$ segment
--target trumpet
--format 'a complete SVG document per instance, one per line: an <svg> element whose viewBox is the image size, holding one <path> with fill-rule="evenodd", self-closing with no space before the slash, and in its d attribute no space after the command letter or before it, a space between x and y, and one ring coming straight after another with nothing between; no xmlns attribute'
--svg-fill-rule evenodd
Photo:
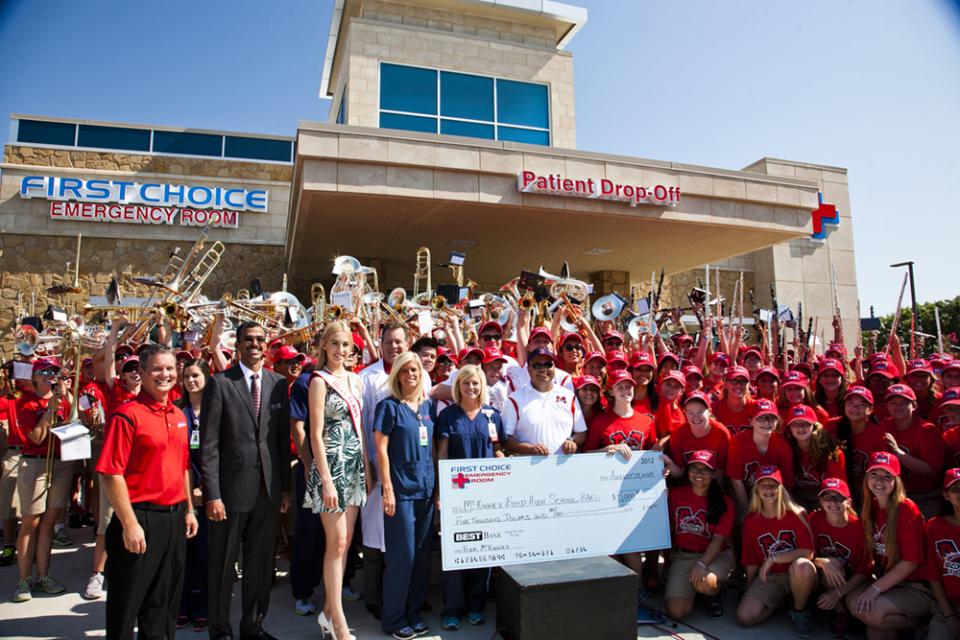
<svg viewBox="0 0 960 640"><path fill-rule="evenodd" d="M277 332L283 329L282 324L273 317L256 310L246 304L242 304L235 301L230 293L225 293L221 298L221 302L225 308L233 308L238 319L253 320L262 324L266 330Z"/></svg>
<svg viewBox="0 0 960 640"><path fill-rule="evenodd" d="M321 324L324 318L326 309L326 295L324 285L320 283L313 283L310 290L311 298L311 306L308 312L312 319L312 324Z"/></svg>
<svg viewBox="0 0 960 640"><path fill-rule="evenodd" d="M518 307L522 310L529 312L536 308L537 302L533 293L534 292L528 291L519 299L518 303Z"/></svg>
<svg viewBox="0 0 960 640"><path fill-rule="evenodd" d="M302 328L289 331L281 334L272 339L271 343L277 342L284 345L292 346L303 343L308 343L312 342L313 338L323 327L322 323L317 324L312 324Z"/></svg>
<svg viewBox="0 0 960 640"><path fill-rule="evenodd" d="M445 297L441 295L436 295L431 300L431 306L434 311L441 315L445 315L449 317L462 317L462 312L447 306Z"/></svg>

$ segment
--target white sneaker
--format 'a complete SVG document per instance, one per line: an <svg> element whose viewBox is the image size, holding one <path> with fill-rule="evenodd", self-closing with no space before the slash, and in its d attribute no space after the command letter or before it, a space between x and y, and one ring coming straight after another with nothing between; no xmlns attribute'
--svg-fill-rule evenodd
<svg viewBox="0 0 960 640"><path fill-rule="evenodd" d="M94 600L102 598L104 594L103 586L104 582L104 575L101 573L93 573L88 581L85 591L82 597L87 600Z"/></svg>
<svg viewBox="0 0 960 640"><path fill-rule="evenodd" d="M314 604L308 599L298 599L295 603L295 610L296 614L302 616L312 615L317 612Z"/></svg>

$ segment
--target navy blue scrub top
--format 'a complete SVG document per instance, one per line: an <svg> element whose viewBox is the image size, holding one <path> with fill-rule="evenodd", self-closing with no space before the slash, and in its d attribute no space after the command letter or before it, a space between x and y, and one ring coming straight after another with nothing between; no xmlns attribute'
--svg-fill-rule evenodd
<svg viewBox="0 0 960 640"><path fill-rule="evenodd" d="M489 423L494 424L501 447L506 438L500 412L488 405L483 406L474 419L470 420L462 408L456 403L442 410L438 417L437 426L438 438L448 438L448 459L490 458L494 457L493 442L490 437Z"/></svg>
<svg viewBox="0 0 960 640"><path fill-rule="evenodd" d="M435 480L432 452L434 426L430 414L430 402L424 400L416 413L403 402L392 397L388 397L380 402L376 408L373 429L389 436L388 451L391 479L396 499L416 500L432 498ZM425 445L421 445L420 430L421 423L427 430Z"/></svg>

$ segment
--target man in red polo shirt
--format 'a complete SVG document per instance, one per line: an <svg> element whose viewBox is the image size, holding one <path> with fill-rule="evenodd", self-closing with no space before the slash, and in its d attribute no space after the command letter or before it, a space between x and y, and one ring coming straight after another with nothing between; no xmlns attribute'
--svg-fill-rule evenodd
<svg viewBox="0 0 960 640"><path fill-rule="evenodd" d="M169 392L176 382L176 359L168 348L151 344L140 353L142 390L135 400L124 403L110 419L101 456L96 466L115 512L106 532L108 596L106 610L107 638L132 639L134 626L138 625L140 637L175 637L175 619L185 559L186 538L196 535L198 523L191 502L187 420L182 411L169 401Z"/></svg>

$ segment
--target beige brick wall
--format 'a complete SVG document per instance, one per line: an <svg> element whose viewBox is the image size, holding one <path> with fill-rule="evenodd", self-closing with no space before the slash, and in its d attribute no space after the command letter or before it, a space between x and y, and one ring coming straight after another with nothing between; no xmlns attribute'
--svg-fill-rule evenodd
<svg viewBox="0 0 960 640"><path fill-rule="evenodd" d="M469 15L449 14L421 8L384 2L370 3L384 11L365 8L364 18L352 20L348 30L343 64L347 73L340 76L347 86L347 125L378 127L379 64L384 61L425 67L448 69L549 85L552 146L575 149L576 135L572 56L568 52L558 51L533 28ZM339 106L339 87L334 96L333 111ZM425 15L434 13L440 14L428 19ZM529 34L520 33L525 29L534 31ZM453 22L455 16L462 22ZM426 25L418 23L426 19Z"/></svg>

